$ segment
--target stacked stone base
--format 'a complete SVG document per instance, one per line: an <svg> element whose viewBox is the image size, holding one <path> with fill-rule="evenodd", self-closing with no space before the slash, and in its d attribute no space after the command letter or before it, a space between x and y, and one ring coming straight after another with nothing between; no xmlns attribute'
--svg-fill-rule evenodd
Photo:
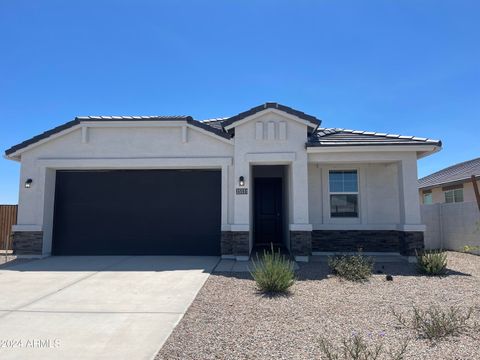
<svg viewBox="0 0 480 360"><path fill-rule="evenodd" d="M315 230L313 231L290 231L290 253L296 257L308 257L314 252L355 252L360 249L365 252L397 252L405 256L413 256L424 249L424 232L413 232L382 230ZM15 255L24 256L42 256L43 242L43 231L14 231L13 236L13 251ZM250 254L249 231L221 231L221 254L239 257L248 257Z"/></svg>
<svg viewBox="0 0 480 360"><path fill-rule="evenodd" d="M306 257L312 254L312 231L290 231L290 251L293 256L298 257Z"/></svg>
<svg viewBox="0 0 480 360"><path fill-rule="evenodd" d="M249 231L222 231L221 236L221 255L232 255L236 257L242 257L249 256L250 252L249 239Z"/></svg>
<svg viewBox="0 0 480 360"><path fill-rule="evenodd" d="M290 231L290 253L297 258L305 258L311 255L315 252L356 252L360 250L364 252L388 252L399 253L404 256L413 256L424 249L424 236L423 232L411 232L387 230L315 230L313 231ZM237 257L244 257L249 256L249 232L245 231L240 232L230 231L223 231L221 241L221 249L222 255L231 255Z"/></svg>
<svg viewBox="0 0 480 360"><path fill-rule="evenodd" d="M19 256L38 256L42 255L43 245L43 231L14 231L13 234L13 254Z"/></svg>
<svg viewBox="0 0 480 360"><path fill-rule="evenodd" d="M365 252L397 252L405 256L414 256L416 252L424 250L424 236L423 232L413 232L382 230L314 230L312 233L312 252L354 252L360 249Z"/></svg>

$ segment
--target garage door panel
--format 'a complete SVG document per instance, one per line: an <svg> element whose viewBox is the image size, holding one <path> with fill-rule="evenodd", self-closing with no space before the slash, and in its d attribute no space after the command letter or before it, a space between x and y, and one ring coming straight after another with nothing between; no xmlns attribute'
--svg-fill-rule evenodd
<svg viewBox="0 0 480 360"><path fill-rule="evenodd" d="M198 170L185 171L177 170L126 170L124 171L57 171L53 243L53 253L60 255L118 255L122 254L143 255L151 254L174 255L218 255L220 250L221 184L220 171Z"/></svg>

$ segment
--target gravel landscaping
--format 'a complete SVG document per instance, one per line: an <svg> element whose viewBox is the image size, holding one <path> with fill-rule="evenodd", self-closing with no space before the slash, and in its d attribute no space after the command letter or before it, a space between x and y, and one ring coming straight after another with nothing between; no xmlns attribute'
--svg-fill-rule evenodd
<svg viewBox="0 0 480 360"><path fill-rule="evenodd" d="M383 264L383 270L393 275L393 281L385 281L385 274L375 274L367 283L355 283L343 281L330 275L325 264L311 262L299 268L297 282L288 296L269 297L258 293L249 273L215 273L211 275L182 320L157 355L157 359L323 359L318 339L324 337L338 345L344 337L351 337L353 333L364 334L368 341L383 341L386 350L399 347L406 338L410 339L405 359L480 359L480 334L467 334L434 343L417 337L410 330L400 327L391 310L402 313L410 313L413 305L423 307L433 304L443 307L454 305L464 308L475 307L473 319L480 322L480 256L448 252L448 275L441 277L418 276L412 264ZM377 263L376 270L382 269L382 265Z"/></svg>

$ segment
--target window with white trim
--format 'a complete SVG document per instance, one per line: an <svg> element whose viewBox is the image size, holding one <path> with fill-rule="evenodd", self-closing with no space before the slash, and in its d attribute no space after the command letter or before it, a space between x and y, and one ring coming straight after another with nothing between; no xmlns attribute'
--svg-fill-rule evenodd
<svg viewBox="0 0 480 360"><path fill-rule="evenodd" d="M455 189L449 190L444 192L445 196L445 202L448 203L452 203L463 202L464 199L463 194L463 188L457 188L459 189Z"/></svg>
<svg viewBox="0 0 480 360"><path fill-rule="evenodd" d="M359 214L358 207L358 198L359 194L358 187L358 175L357 170L329 170L329 178L330 216L333 218L358 218Z"/></svg>
<svg viewBox="0 0 480 360"><path fill-rule="evenodd" d="M433 204L433 199L432 192L430 191L423 193L423 204L427 205L428 204Z"/></svg>

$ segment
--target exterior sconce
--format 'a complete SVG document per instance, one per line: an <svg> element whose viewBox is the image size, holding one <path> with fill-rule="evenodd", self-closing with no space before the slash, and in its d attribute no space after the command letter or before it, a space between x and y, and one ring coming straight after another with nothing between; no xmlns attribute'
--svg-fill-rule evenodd
<svg viewBox="0 0 480 360"><path fill-rule="evenodd" d="M244 177L242 176L240 176L239 179L239 186L242 187L245 185Z"/></svg>
<svg viewBox="0 0 480 360"><path fill-rule="evenodd" d="M30 178L26 180L24 186L26 188L30 188L32 186L33 180Z"/></svg>

